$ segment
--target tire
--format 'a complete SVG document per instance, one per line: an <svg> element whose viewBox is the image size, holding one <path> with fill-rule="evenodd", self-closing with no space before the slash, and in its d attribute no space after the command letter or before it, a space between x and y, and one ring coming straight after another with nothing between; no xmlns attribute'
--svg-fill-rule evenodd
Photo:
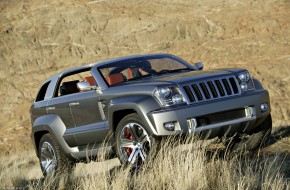
<svg viewBox="0 0 290 190"><path fill-rule="evenodd" d="M134 170L139 170L143 163L149 159L148 157L152 157L156 151L157 147L156 147L159 143L159 141L153 137L151 132L148 130L146 128L140 117L136 113L130 114L124 117L119 123L116 129L115 134L115 149L118 157L122 165L126 165L131 164Z"/></svg>
<svg viewBox="0 0 290 190"><path fill-rule="evenodd" d="M252 134L248 135L249 134L244 134L236 139L234 138L231 145L228 145L233 147L233 150L237 151L242 150L251 151L256 150L264 146L270 136L272 128L272 120L271 115L269 115L264 122L261 123Z"/></svg>
<svg viewBox="0 0 290 190"><path fill-rule="evenodd" d="M64 155L59 146L50 133L43 135L41 139L39 144L38 151L40 166L44 176L50 176L57 172L61 172L68 171L72 170L74 168L75 164L72 160L70 160Z"/></svg>

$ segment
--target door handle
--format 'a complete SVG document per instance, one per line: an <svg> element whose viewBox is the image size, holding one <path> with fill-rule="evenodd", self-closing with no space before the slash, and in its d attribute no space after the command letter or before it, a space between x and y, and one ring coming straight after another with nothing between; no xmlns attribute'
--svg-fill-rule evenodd
<svg viewBox="0 0 290 190"><path fill-rule="evenodd" d="M55 107L48 107L47 106L46 111L50 111L55 109Z"/></svg>
<svg viewBox="0 0 290 190"><path fill-rule="evenodd" d="M69 106L75 106L79 105L79 102L73 102L69 103Z"/></svg>

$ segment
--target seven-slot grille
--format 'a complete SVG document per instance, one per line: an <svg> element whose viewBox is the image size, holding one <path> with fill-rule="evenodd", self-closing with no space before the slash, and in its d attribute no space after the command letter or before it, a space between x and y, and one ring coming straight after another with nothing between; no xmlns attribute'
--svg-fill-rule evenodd
<svg viewBox="0 0 290 190"><path fill-rule="evenodd" d="M210 100L222 98L231 96L238 95L241 93L238 82L237 81L234 77L228 77L226 78L222 78L205 81L198 82L184 86L183 88L185 91L189 101L192 103Z"/></svg>

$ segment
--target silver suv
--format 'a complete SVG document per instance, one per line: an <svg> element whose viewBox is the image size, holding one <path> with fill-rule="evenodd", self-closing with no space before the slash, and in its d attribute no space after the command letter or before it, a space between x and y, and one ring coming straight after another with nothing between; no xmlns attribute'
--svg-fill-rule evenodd
<svg viewBox="0 0 290 190"><path fill-rule="evenodd" d="M73 166L76 162L84 159L89 155L96 155L101 148L104 140L108 140L108 149L112 154L117 156L123 164L131 163L138 165L144 161L152 149L153 144L157 143L164 136L176 135L180 136L192 133L197 134L201 137L211 138L220 137L235 137L235 147L243 147L248 150L253 150L259 148L262 142L269 136L272 126L269 95L258 80L252 78L246 69L219 69L203 71L203 64L199 62L192 65L177 57L169 54L150 54L111 59L98 62L64 71L44 81L35 100L30 109L32 126L32 132L31 137L44 175L50 175L57 169Z"/></svg>

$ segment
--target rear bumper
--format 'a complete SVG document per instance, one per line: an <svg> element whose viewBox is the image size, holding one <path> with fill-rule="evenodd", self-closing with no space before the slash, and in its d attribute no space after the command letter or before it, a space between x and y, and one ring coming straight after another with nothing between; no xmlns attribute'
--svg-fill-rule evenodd
<svg viewBox="0 0 290 190"><path fill-rule="evenodd" d="M198 133L209 138L213 138L219 136L227 136L232 135L237 132L242 132L251 133L259 124L265 120L270 113L270 104L269 95L266 90L261 90L257 91L253 91L250 93L222 100L214 101L203 103L188 105L183 107L166 109L151 112L147 114L148 117L151 122L151 126L155 128L156 134L158 136L163 136L181 134ZM195 126L194 122L196 118L200 118L206 115L212 115L210 114L220 117L219 121L217 122L202 124ZM244 115L236 117L227 117L232 110L241 110L241 112L245 111ZM175 125L175 131L169 131L164 128L164 124L168 122L173 122ZM263 112L260 105L265 103L268 103L268 110Z"/></svg>

